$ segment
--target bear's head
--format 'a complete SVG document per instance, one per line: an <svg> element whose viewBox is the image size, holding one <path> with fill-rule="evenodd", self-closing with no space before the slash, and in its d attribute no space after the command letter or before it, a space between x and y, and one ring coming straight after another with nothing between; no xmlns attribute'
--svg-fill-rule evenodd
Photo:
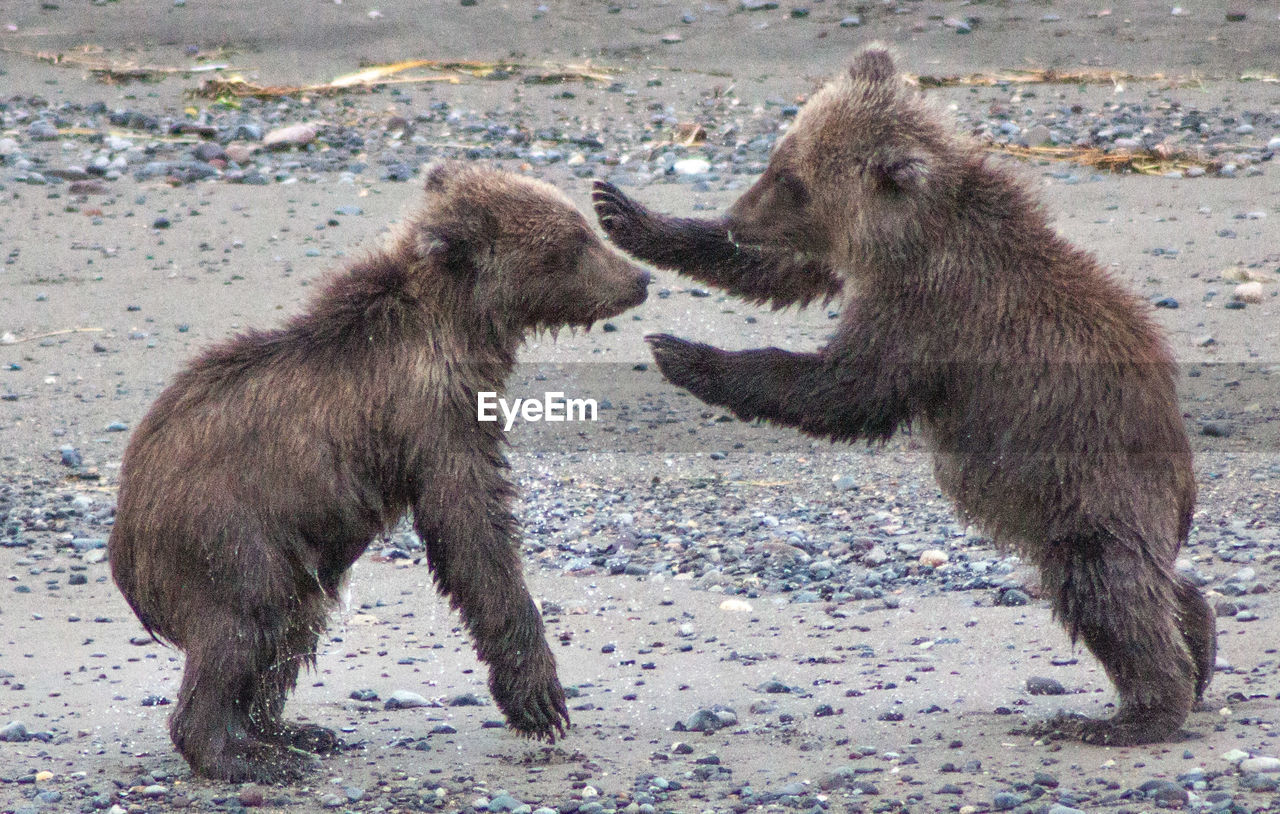
<svg viewBox="0 0 1280 814"><path fill-rule="evenodd" d="M778 143L762 176L728 211L725 222L742 242L786 247L799 254L821 257L836 267L844 267L868 245L890 243L928 221L928 213L953 187L957 138L934 109L901 77L889 52L882 46L870 45L855 56L848 67L809 99Z"/></svg>
<svg viewBox="0 0 1280 814"><path fill-rule="evenodd" d="M425 172L425 204L410 231L416 253L455 285L464 287L473 314L516 332L568 326L587 326L644 302L650 275L602 242L570 200L555 188L537 180L468 163L450 161L432 164Z"/></svg>

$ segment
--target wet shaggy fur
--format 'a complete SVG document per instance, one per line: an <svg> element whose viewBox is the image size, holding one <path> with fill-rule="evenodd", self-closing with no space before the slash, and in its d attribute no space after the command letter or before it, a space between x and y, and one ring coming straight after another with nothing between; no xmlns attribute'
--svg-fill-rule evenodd
<svg viewBox="0 0 1280 814"><path fill-rule="evenodd" d="M410 510L438 588L459 611L481 659L489 665L491 694L515 731L551 741L569 724L565 700L540 616L523 580L500 425L477 422L477 392L502 391L519 345L531 330L592 323L644 301L649 275L600 242L573 204L551 187L516 176L459 164L442 164L428 172L425 202L390 246L340 272L302 314L280 329L243 333L204 353L175 378L134 432L124 458L116 519L108 547L113 576L146 630L186 651L186 668L170 726L173 741L195 772L215 779L269 781L296 779L310 761L299 749L323 751L338 742L329 729L285 723L280 713L302 665L315 662L316 645L346 572L376 536Z"/></svg>
<svg viewBox="0 0 1280 814"><path fill-rule="evenodd" d="M665 335L649 337L660 369L671 382L745 420L765 420L833 440L882 440L914 422L931 444L938 482L960 513L1037 564L1057 618L1099 658L1120 694L1119 710L1109 721L1064 717L1055 726L1094 743L1135 744L1173 737L1211 678L1217 645L1213 614L1198 590L1174 570L1175 555L1188 536L1195 494L1190 449L1175 398L1175 363L1141 302L1110 279L1093 258L1053 234L1029 190L954 129L901 79L888 52L873 45L807 103L778 145L765 172L719 221L674 218L652 213L607 183L596 183L597 215L613 242L639 257L752 300L782 306L845 293L842 321L831 343L814 354L770 349L731 352Z"/></svg>

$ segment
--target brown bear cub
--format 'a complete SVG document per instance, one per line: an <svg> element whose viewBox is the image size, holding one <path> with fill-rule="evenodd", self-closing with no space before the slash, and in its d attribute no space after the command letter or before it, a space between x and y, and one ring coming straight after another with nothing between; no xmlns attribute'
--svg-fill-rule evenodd
<svg viewBox="0 0 1280 814"><path fill-rule="evenodd" d="M606 246L568 199L547 184L495 171L449 162L428 170L425 202L390 247L351 265L283 329L240 334L198 357L167 388L135 431L124 457L116 518L108 549L114 578L146 630L186 651L186 667L170 727L174 743L196 773L229 781L296 779L311 761L299 748L323 752L338 743L331 730L283 722L281 710L303 664L314 664L317 642L349 568L378 534L410 510L438 588L460 612L480 659L490 666L489 688L511 727L525 735L553 741L569 724L565 699L538 611L524 583L501 425L477 420L478 392L501 392L524 337L537 329L588 325L645 301L649 274Z"/></svg>
<svg viewBox="0 0 1280 814"><path fill-rule="evenodd" d="M765 172L719 221L670 218L650 212L604 182L594 192L598 217L612 240L629 253L744 297L781 306L847 291L841 324L830 344L814 354L770 349L731 352L665 335L649 337L661 372L673 383L745 420L766 420L832 440L883 440L911 421L923 431L933 450L937 481L962 514L1037 564L1057 618L1096 655L1119 691L1120 708L1109 721L1062 716L1049 726L1096 743L1135 744L1172 738L1211 679L1216 651L1215 617L1197 589L1174 570L1175 556L1188 535L1195 494L1189 446L1176 401L1173 357L1139 301L1107 276L1094 258L1057 237L1028 190L953 128L901 79L888 52L873 45L807 103L778 145Z"/></svg>

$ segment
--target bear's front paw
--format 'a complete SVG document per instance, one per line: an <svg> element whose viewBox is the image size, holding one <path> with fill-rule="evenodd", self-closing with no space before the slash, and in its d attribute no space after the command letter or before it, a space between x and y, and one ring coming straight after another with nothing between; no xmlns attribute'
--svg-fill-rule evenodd
<svg viewBox="0 0 1280 814"><path fill-rule="evenodd" d="M265 784L288 783L299 781L319 765L314 756L295 748L277 743L242 738L228 741L220 748L186 748L181 751L196 774L207 778L235 783L252 782Z"/></svg>
<svg viewBox="0 0 1280 814"><path fill-rule="evenodd" d="M598 220L610 239L618 246L631 254L641 258L647 258L655 247L655 243L660 237L660 224L647 209L627 196L613 184L598 180L593 183L592 198Z"/></svg>
<svg viewBox="0 0 1280 814"><path fill-rule="evenodd" d="M563 737L570 722L565 694L556 674L553 661L548 658L549 668L543 669L529 664L523 672L495 673L491 675L491 688L495 701L506 717L509 726L522 735L552 743L559 737Z"/></svg>
<svg viewBox="0 0 1280 814"><path fill-rule="evenodd" d="M651 347L658 366L663 375L670 383L687 390L702 401L712 404L721 404L721 382L719 357L724 352L709 345L689 341L665 334L657 334L644 337Z"/></svg>

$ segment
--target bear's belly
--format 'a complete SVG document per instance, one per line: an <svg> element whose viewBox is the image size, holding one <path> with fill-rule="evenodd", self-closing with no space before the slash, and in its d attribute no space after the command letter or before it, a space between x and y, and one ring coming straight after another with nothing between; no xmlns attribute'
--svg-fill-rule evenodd
<svg viewBox="0 0 1280 814"><path fill-rule="evenodd" d="M925 435L932 452L934 475L940 490L953 504L961 520L976 527L1001 545L1023 549L1054 536L1052 507L1058 504L1058 491L1051 459L1038 460L1027 456L1013 457L988 448L967 449L950 437L939 433L937 428L924 424Z"/></svg>

